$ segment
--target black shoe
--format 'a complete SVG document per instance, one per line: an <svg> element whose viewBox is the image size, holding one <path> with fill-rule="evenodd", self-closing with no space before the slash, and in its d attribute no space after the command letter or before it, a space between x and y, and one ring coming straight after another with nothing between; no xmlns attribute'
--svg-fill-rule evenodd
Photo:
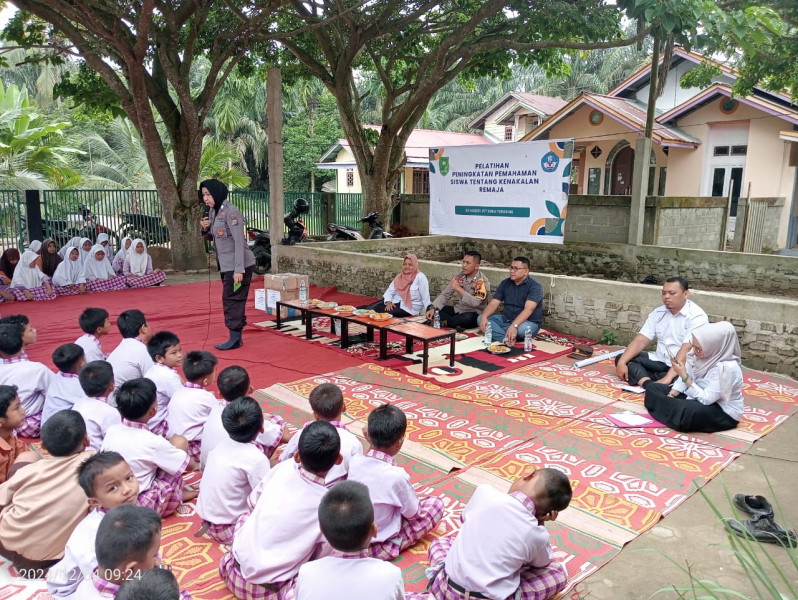
<svg viewBox="0 0 798 600"><path fill-rule="evenodd" d="M225 342L218 344L214 346L216 349L224 351L238 348L243 345L242 336L242 331L237 331L229 330L229 339Z"/></svg>
<svg viewBox="0 0 798 600"><path fill-rule="evenodd" d="M741 537L762 542L777 544L787 548L793 548L798 547L798 537L794 531L784 529L779 525L769 516L759 514L748 520L739 521L732 519L724 520L727 530Z"/></svg>
<svg viewBox="0 0 798 600"><path fill-rule="evenodd" d="M733 505L743 512L753 515L758 514L767 515L773 518L773 508L769 501L764 496L753 496L741 494L735 494L733 498Z"/></svg>

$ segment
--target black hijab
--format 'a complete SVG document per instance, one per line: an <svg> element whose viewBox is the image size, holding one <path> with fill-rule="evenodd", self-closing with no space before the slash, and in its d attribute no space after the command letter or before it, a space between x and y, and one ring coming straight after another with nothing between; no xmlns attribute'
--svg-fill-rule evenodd
<svg viewBox="0 0 798 600"><path fill-rule="evenodd" d="M58 247L56 244L56 253L49 253L47 249L50 243L55 244L54 239L48 238L42 242L41 256L42 262L42 266L41 270L50 277L52 277L58 265L64 259L57 253Z"/></svg>
<svg viewBox="0 0 798 600"><path fill-rule="evenodd" d="M199 186L198 195L200 202L204 204L203 200L202 191L203 187L207 189L214 199L214 211L218 213L218 212L222 204L228 197L228 189L225 184L215 179L209 179L201 182Z"/></svg>
<svg viewBox="0 0 798 600"><path fill-rule="evenodd" d="M9 248L4 251L0 257L0 271L9 279L13 278L14 273L17 265L11 263L11 260L20 260L20 253L18 249L14 248Z"/></svg>

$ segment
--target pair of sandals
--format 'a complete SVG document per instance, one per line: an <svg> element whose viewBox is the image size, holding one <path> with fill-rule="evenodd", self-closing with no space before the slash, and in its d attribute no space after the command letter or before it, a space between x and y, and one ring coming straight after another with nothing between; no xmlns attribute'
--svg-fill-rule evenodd
<svg viewBox="0 0 798 600"><path fill-rule="evenodd" d="M736 493L732 500L735 507L752 516L746 520L725 519L724 523L729 531L741 537L768 543L774 543L786 548L798 548L798 535L792 530L787 530L775 522L773 508L769 501L764 496L753 496Z"/></svg>

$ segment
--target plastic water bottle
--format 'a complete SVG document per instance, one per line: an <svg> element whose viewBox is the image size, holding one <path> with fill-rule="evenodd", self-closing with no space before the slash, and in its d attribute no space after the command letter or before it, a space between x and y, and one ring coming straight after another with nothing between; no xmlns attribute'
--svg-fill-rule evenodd
<svg viewBox="0 0 798 600"><path fill-rule="evenodd" d="M299 292L299 296L300 302L304 307L308 301L308 293L306 281L303 277L300 281Z"/></svg>
<svg viewBox="0 0 798 600"><path fill-rule="evenodd" d="M490 346L492 342L492 327L490 322L489 321L486 325L484 335L484 342L486 346L487 347L491 347Z"/></svg>
<svg viewBox="0 0 798 600"><path fill-rule="evenodd" d="M437 309L435 309L434 314L433 327L437 329L440 329L441 325L440 318L440 311Z"/></svg>
<svg viewBox="0 0 798 600"><path fill-rule="evenodd" d="M533 341L532 343L533 338L531 328L527 328L525 333L524 342L524 352L531 352L533 348Z"/></svg>

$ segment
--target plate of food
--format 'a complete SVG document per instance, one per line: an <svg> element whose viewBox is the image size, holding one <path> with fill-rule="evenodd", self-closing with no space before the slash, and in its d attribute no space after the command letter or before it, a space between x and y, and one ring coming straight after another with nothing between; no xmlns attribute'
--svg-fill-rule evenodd
<svg viewBox="0 0 798 600"><path fill-rule="evenodd" d="M347 313L355 311L357 309L352 305L339 305L337 308L337 312L342 313Z"/></svg>
<svg viewBox="0 0 798 600"><path fill-rule="evenodd" d="M386 321L392 318L392 315L389 313L375 313L371 315L371 319L375 320L376 321Z"/></svg>
<svg viewBox="0 0 798 600"><path fill-rule="evenodd" d="M311 299L309 302L310 305L316 306L323 303L323 301L319 299Z"/></svg>
<svg viewBox="0 0 798 600"><path fill-rule="evenodd" d="M511 352L511 347L508 346L500 342L494 342L486 349L490 352L494 354L505 354Z"/></svg>
<svg viewBox="0 0 798 600"><path fill-rule="evenodd" d="M334 309L338 306L336 302L320 302L317 306L318 308L323 309Z"/></svg>
<svg viewBox="0 0 798 600"><path fill-rule="evenodd" d="M352 311L354 316L369 316L375 312L369 309L356 309Z"/></svg>

